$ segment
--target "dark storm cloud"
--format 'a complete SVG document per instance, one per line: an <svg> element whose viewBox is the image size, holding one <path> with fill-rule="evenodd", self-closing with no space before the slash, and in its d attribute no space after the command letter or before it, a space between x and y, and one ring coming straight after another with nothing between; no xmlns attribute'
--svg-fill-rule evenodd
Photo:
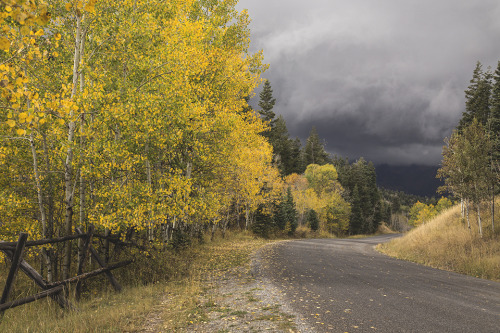
<svg viewBox="0 0 500 333"><path fill-rule="evenodd" d="M344 1L334 0L297 1L241 0L237 8L247 8L252 19L252 48L264 50L266 62L272 66L264 76L271 81L277 101L275 112L285 117L291 135L305 139L314 124L322 137L326 139L328 151L355 159L362 156L377 163L407 164L412 163L437 164L440 160L440 154L444 139L456 125L464 108L464 91L467 87L476 61L495 67L500 57L500 2L485 0L461 2L454 0L425 1L373 0Z"/></svg>

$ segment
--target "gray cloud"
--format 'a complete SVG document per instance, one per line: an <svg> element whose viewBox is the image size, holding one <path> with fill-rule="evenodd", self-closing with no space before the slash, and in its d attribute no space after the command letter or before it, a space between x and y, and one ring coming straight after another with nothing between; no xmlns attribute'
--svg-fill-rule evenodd
<svg viewBox="0 0 500 333"><path fill-rule="evenodd" d="M466 2L451 0L432 1L428 0L355 0L351 1L331 0L298 1L240 0L238 8L247 8L252 19L252 50L263 49L266 61L272 66L264 76L271 81L277 101L275 111L285 117L291 135L305 139L314 124L327 143L328 150L355 159L362 156L377 163L407 164L412 163L439 164L443 140L456 125L464 108L464 91L467 87L476 61L495 67L500 57L500 3L495 0L481 0Z"/></svg>

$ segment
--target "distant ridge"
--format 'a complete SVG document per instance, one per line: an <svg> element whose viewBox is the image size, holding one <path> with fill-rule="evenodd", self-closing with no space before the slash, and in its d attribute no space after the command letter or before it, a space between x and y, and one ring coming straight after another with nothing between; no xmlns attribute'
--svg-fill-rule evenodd
<svg viewBox="0 0 500 333"><path fill-rule="evenodd" d="M435 178L439 166L414 165L402 166L395 166L386 164L376 165L377 185L384 188L416 195L429 197L438 196L436 192L438 187L443 184L439 179Z"/></svg>

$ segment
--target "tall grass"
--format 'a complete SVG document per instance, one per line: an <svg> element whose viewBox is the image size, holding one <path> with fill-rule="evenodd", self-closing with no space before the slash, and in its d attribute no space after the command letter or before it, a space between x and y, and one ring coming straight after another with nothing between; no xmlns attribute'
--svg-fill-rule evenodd
<svg viewBox="0 0 500 333"><path fill-rule="evenodd" d="M79 311L73 312L62 310L49 298L8 310L0 322L0 332L130 332L141 331L147 323L156 321L163 331L173 331L194 321L204 319L196 297L211 286L212 281L232 268L249 263L251 252L269 242L244 232L235 233L227 232L225 238L218 237L212 242L194 245L180 252L170 251L155 253L155 257L148 261L138 262L118 274L118 280L126 285L122 293L113 292L105 278L99 279L92 283L91 294L78 304ZM22 277L23 273L19 272L19 284L25 284ZM145 283L146 278L153 283ZM100 288L97 283L102 283Z"/></svg>
<svg viewBox="0 0 500 333"><path fill-rule="evenodd" d="M392 256L442 269L453 271L482 278L500 281L500 222L495 226L496 230L492 233L491 222L491 213L486 205L482 208L483 238L479 235L477 222L475 214L470 213L471 229L467 228L467 222L461 218L459 205L447 210L430 221L408 232L405 236L378 247L380 251ZM499 221L500 213L498 207L496 207L495 221Z"/></svg>

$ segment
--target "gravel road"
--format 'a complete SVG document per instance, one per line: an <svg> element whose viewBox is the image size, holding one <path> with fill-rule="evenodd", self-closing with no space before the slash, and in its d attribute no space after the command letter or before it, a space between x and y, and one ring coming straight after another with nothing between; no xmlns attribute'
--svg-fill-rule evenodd
<svg viewBox="0 0 500 333"><path fill-rule="evenodd" d="M435 269L391 258L376 252L374 246L396 236L386 235L360 239L320 239L283 242L266 248L259 253L254 265L254 273L257 279L271 285L279 292L284 311L294 314L299 331L331 332L500 332L500 283Z"/></svg>

